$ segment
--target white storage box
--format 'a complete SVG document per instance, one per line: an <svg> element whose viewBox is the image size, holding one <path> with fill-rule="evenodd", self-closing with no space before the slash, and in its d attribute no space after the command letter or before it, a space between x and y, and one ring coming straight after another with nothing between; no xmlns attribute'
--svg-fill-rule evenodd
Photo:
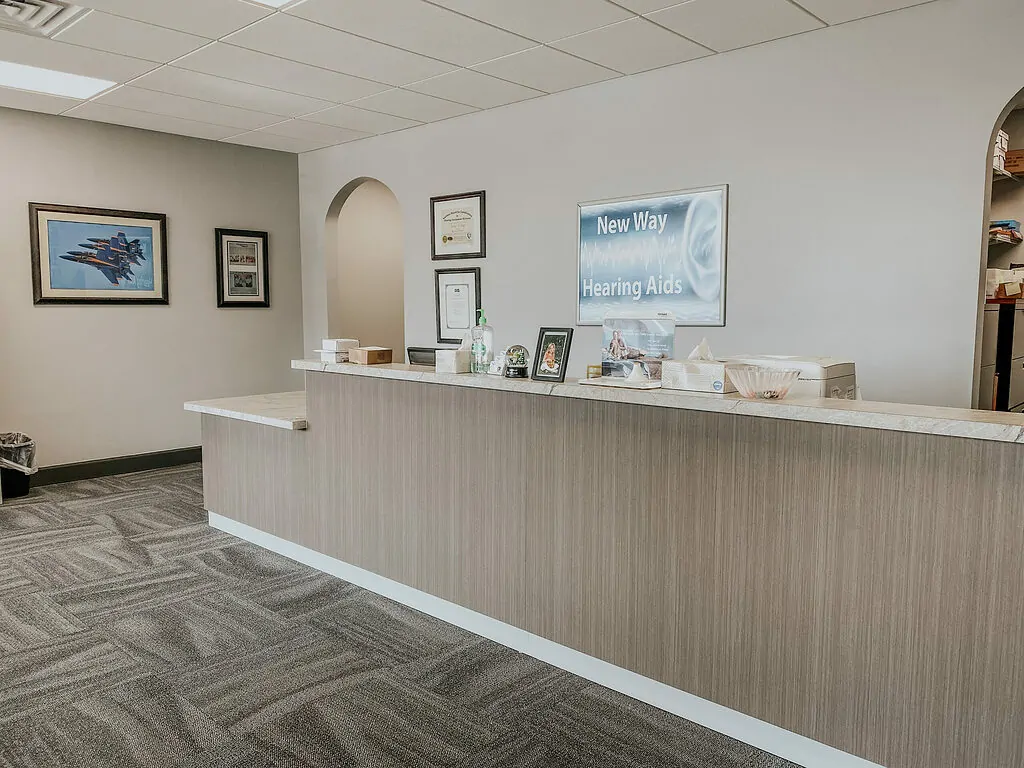
<svg viewBox="0 0 1024 768"><path fill-rule="evenodd" d="M435 371L438 373L447 373L454 374L469 373L471 368L470 363L470 350L458 349L438 349L435 354Z"/></svg>
<svg viewBox="0 0 1024 768"><path fill-rule="evenodd" d="M800 370L799 378L789 391L788 398L830 398L854 400L857 396L857 388L854 362L832 358L764 355L743 355L729 357L727 362L739 364Z"/></svg>
<svg viewBox="0 0 1024 768"><path fill-rule="evenodd" d="M662 363L662 389L669 389L722 394L737 392L736 388L726 374L730 365L720 361L680 360L667 360Z"/></svg>
<svg viewBox="0 0 1024 768"><path fill-rule="evenodd" d="M359 346L358 340L354 339L322 339L321 351L340 352L345 351Z"/></svg>
<svg viewBox="0 0 1024 768"><path fill-rule="evenodd" d="M348 350L340 351L332 351L324 349L319 350L321 363L322 362L335 364L347 362L349 361L349 354Z"/></svg>

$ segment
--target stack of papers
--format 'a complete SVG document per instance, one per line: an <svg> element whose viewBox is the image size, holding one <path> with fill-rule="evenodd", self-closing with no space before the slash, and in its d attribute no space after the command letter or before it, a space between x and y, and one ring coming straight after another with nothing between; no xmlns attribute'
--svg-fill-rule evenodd
<svg viewBox="0 0 1024 768"><path fill-rule="evenodd" d="M990 222L989 237L990 242L998 242L1014 244L1024 242L1024 236L1021 231L1021 222L1016 220L999 220Z"/></svg>

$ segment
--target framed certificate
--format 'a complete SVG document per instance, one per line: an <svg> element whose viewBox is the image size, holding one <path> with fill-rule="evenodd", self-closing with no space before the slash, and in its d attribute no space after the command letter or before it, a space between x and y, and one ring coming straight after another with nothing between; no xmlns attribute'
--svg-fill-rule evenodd
<svg viewBox="0 0 1024 768"><path fill-rule="evenodd" d="M460 344L476 323L477 312L481 307L481 268L435 269L437 342L448 344Z"/></svg>
<svg viewBox="0 0 1024 768"><path fill-rule="evenodd" d="M431 198L431 216L432 260L485 258L485 191L474 192Z"/></svg>
<svg viewBox="0 0 1024 768"><path fill-rule="evenodd" d="M225 229L218 228L216 232L217 266L217 289L218 307L251 307L265 308L270 306L269 287L269 236L267 232Z"/></svg>

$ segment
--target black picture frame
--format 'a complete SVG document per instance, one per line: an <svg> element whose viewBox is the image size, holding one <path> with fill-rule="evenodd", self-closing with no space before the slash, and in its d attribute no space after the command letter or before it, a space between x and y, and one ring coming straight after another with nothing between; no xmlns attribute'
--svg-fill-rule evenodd
<svg viewBox="0 0 1024 768"><path fill-rule="evenodd" d="M565 374L569 358L574 329L570 327L542 327L539 332L531 379L538 381L561 383L565 380ZM562 356L558 366L558 372L554 374L543 373L540 369L544 345L551 342L546 341L548 336L563 335L565 338Z"/></svg>
<svg viewBox="0 0 1024 768"><path fill-rule="evenodd" d="M169 305L167 214L32 202L28 204L30 241L30 255L32 264L33 298L34 305L116 305L121 304L144 305ZM95 224L95 226L115 229L120 226L130 226L123 223L125 219L151 221L155 222L153 243L160 242L160 264L157 268L154 254L149 254L154 260L154 276L159 273L161 287L158 292L154 289L155 295L143 297L131 296L118 296L112 290L110 295L78 296L65 296L57 297L45 295L46 291L55 289L44 287L41 264L44 256L41 252L40 215L49 213L79 215L86 217L111 219L109 223ZM103 294L103 289L96 289L92 293ZM49 263L50 254L44 255Z"/></svg>
<svg viewBox="0 0 1024 768"><path fill-rule="evenodd" d="M269 240L269 233L264 231L245 230L222 228L217 228L215 232L216 248L216 274L217 308L270 308ZM264 298L250 301L244 300L227 300L225 292L224 257L223 248L225 238L238 237L260 240L262 255L262 292Z"/></svg>
<svg viewBox="0 0 1024 768"><path fill-rule="evenodd" d="M479 311L482 307L481 290L481 267L460 267L458 268L435 269L435 308L437 339L438 343L447 344L461 344L464 339L451 337L443 337L442 332L441 309L441 277L448 274L465 273L471 276L475 287L475 304L471 327L476 321Z"/></svg>
<svg viewBox="0 0 1024 768"><path fill-rule="evenodd" d="M434 197L430 198L430 225L431 259L435 261L449 260L486 258L486 194L484 190ZM479 217L480 221L479 250L470 253L450 254L441 254L437 253L436 232L436 219L435 212L437 203L448 202L474 198L479 198Z"/></svg>

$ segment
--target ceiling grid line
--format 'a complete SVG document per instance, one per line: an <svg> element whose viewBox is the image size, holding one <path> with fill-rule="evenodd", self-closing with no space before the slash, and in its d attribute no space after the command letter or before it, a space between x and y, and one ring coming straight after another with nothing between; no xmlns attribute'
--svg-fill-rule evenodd
<svg viewBox="0 0 1024 768"><path fill-rule="evenodd" d="M162 0L76 0L89 7L50 40L26 40L17 32L0 32L0 60L114 82L110 88L92 94L68 92L64 98L0 87L0 105L289 151L302 152L452 118L587 85L675 65L927 3L933 0L530 0L308 0L274 6L254 0Z"/></svg>

